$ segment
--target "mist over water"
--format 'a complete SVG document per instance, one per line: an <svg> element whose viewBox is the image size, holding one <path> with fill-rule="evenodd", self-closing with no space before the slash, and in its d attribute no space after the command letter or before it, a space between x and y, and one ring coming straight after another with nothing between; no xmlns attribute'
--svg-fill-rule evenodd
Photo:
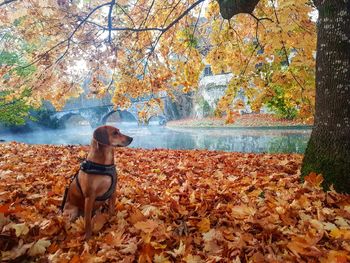
<svg viewBox="0 0 350 263"><path fill-rule="evenodd" d="M156 148L179 149L196 149L219 150L237 152L248 152L289 153L304 153L311 131L310 129L241 129L219 128L212 128L176 129L159 126L157 122L153 122L148 126L138 126L136 122L122 122L120 123L108 123L108 124L119 128L121 132L134 138L130 147L152 149ZM91 141L93 130L90 126L86 125L76 126L64 129L54 130L38 130L33 132L19 133L4 133L0 134L0 139L7 141L14 141L32 144L49 144L64 145L75 144L88 145Z"/></svg>

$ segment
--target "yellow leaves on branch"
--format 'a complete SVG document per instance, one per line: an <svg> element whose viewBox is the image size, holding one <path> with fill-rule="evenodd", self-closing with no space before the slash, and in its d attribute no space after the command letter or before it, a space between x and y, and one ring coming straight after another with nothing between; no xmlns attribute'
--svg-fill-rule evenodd
<svg viewBox="0 0 350 263"><path fill-rule="evenodd" d="M106 6L92 13L87 22L81 25L76 21L76 17L84 18L97 6L106 2L100 1L88 3L83 1L73 2L63 7L58 5L56 1L33 0L29 2L25 1L15 1L0 10L3 28L8 28L16 36L16 40L4 46L5 50L11 53L23 54L22 60L35 67L36 72L25 78L13 73L5 86L16 91L19 85L32 90L32 99L27 103L38 104L43 99L52 101L57 108L61 108L69 97L74 97L84 92L80 86L87 77L91 81L87 95L102 97L109 88L114 91L113 103L118 107L127 108L129 99L164 91L172 92L175 87L184 92L194 91L198 85L198 79L204 67L203 61L212 65L213 73L232 73L244 81L232 83L236 90L243 88L255 110L259 110L264 102L261 98L268 95L269 86L277 84L290 91L289 106L298 107L300 117L308 117L312 115L314 106L315 44L316 40L315 25L309 15L313 10L308 0L283 0L279 1L261 0L254 12L255 17L262 18L258 23L251 15L241 14L236 16L229 22L220 19L218 1L212 1L208 4L205 16L207 20L201 18L197 21L200 5L166 32L154 31L134 32L126 30L111 32L112 42L108 42L107 30L98 25L106 26L107 15ZM131 5L126 0L113 10L113 28L164 28L181 15L195 1L161 1L143 0ZM232 106L232 102L219 105L218 112L224 112ZM6 69L0 69L0 76L4 76L16 66L6 65ZM289 71L286 78L281 77L283 71ZM286 66L287 56L291 65ZM29 46L24 51L22 46ZM71 16L67 16L67 9ZM113 81L114 85L109 85Z"/></svg>
<svg viewBox="0 0 350 263"><path fill-rule="evenodd" d="M210 35L211 42L213 46L206 57L206 61L211 65L214 73L231 72L235 75L249 81L231 81L227 92L232 93L230 86L235 86L234 89L238 90L242 88L248 98L253 111L259 111L267 98L271 98L270 90L273 86L280 85L290 96L285 98L288 107L294 107L298 109L298 117L305 119L310 118L314 113L315 75L315 62L316 36L315 23L310 15L313 10L308 0L291 1L287 0L277 1L261 0L253 13L258 18L263 18L258 22L251 15L243 14L235 16L228 24L212 17L211 22L212 29ZM234 97L231 96L232 102L218 105L218 111L224 112L228 106L232 106ZM217 3L213 3L208 10L209 17L218 11Z"/></svg>

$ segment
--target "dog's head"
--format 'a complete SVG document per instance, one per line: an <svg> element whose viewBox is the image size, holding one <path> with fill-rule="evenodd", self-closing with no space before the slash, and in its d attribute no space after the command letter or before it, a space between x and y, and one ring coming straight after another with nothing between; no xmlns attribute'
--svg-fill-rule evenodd
<svg viewBox="0 0 350 263"><path fill-rule="evenodd" d="M103 145L108 145L112 146L123 147L127 146L132 142L133 138L125 135L120 132L117 128L110 126L101 126L96 129L93 134L93 138L99 143Z"/></svg>

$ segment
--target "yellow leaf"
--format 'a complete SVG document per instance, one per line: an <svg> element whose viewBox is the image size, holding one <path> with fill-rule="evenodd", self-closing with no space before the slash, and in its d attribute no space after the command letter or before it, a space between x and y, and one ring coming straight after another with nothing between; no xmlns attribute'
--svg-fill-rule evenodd
<svg viewBox="0 0 350 263"><path fill-rule="evenodd" d="M44 254L46 250L46 248L50 246L51 242L47 240L43 239L40 239L29 249L28 254L31 256L35 256Z"/></svg>
<svg viewBox="0 0 350 263"><path fill-rule="evenodd" d="M167 257L162 254L158 255L157 253L154 257L154 262L157 263L169 263L171 262L168 257Z"/></svg>
<svg viewBox="0 0 350 263"><path fill-rule="evenodd" d="M153 248L158 249L164 249L168 246L165 244L161 244L157 242L150 242Z"/></svg>
<svg viewBox="0 0 350 263"><path fill-rule="evenodd" d="M255 214L256 210L253 208L248 206L242 205L238 206L236 206L232 207L232 216L236 218L243 219L249 216L251 216Z"/></svg>
<svg viewBox="0 0 350 263"><path fill-rule="evenodd" d="M27 227L25 223L20 223L22 224L15 224L11 225L11 228L15 229L15 233L17 237L22 236L20 235L25 235L29 232L29 228Z"/></svg>
<svg viewBox="0 0 350 263"><path fill-rule="evenodd" d="M178 248L173 250L174 251L168 251L167 253L173 256L173 257L177 257L184 254L185 252L186 245L181 241L183 240L181 240Z"/></svg>
<svg viewBox="0 0 350 263"><path fill-rule="evenodd" d="M197 225L198 228L201 233L204 233L209 231L210 229L210 220L207 218L203 218Z"/></svg>
<svg viewBox="0 0 350 263"><path fill-rule="evenodd" d="M342 239L350 239L350 230L348 229L343 229L335 228L331 230L330 235L332 237L337 239L341 238Z"/></svg>
<svg viewBox="0 0 350 263"><path fill-rule="evenodd" d="M201 258L201 257L197 255L193 255L189 254L187 256L182 259L187 263L200 263L204 262Z"/></svg>

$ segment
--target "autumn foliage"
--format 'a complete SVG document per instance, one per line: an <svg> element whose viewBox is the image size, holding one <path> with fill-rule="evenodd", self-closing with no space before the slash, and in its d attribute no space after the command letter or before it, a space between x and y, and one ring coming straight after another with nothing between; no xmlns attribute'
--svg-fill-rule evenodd
<svg viewBox="0 0 350 263"><path fill-rule="evenodd" d="M31 96L25 99L26 104L37 107L43 99L51 101L57 109L62 108L68 98L79 96L83 91L81 84L88 78L90 87L85 91L90 97L100 97L110 93L113 97L112 101L117 107L126 108L130 107L130 99L165 92L171 97L180 90L187 92L198 89L198 80L206 62L211 64L214 73L234 73L225 96L218 104L218 113L227 112L228 121L232 123L232 112L243 105L235 105L233 101L238 91L243 90L253 111L257 111L266 104L284 117L309 119L314 111L315 61L316 37L315 24L310 14L315 10L309 0L283 0L279 1L261 0L252 15L244 14L237 15L229 21L222 19L217 1L213 1L204 6L202 1L156 1L152 0L132 1L77 1L33 0L31 1L12 1L0 9L0 25L3 30L3 37L0 42L0 46L4 51L0 61L0 91L9 92L5 99L9 102L18 99L26 89L31 91Z"/></svg>
<svg viewBox="0 0 350 263"><path fill-rule="evenodd" d="M83 239L83 222L82 218L71 224L65 223L58 210L66 184L79 167L79 161L87 155L88 146L56 146L40 145L36 146L14 143L0 144L0 244L2 261L45 260L53 262L244 262L348 262L350 258L350 197L333 191L325 192L320 188L322 176L311 173L301 185L299 179L299 170L302 156L295 154L255 154L206 151L154 150L126 149L116 150L118 173L116 215L110 219L102 210L94 216L94 237L86 243Z"/></svg>

